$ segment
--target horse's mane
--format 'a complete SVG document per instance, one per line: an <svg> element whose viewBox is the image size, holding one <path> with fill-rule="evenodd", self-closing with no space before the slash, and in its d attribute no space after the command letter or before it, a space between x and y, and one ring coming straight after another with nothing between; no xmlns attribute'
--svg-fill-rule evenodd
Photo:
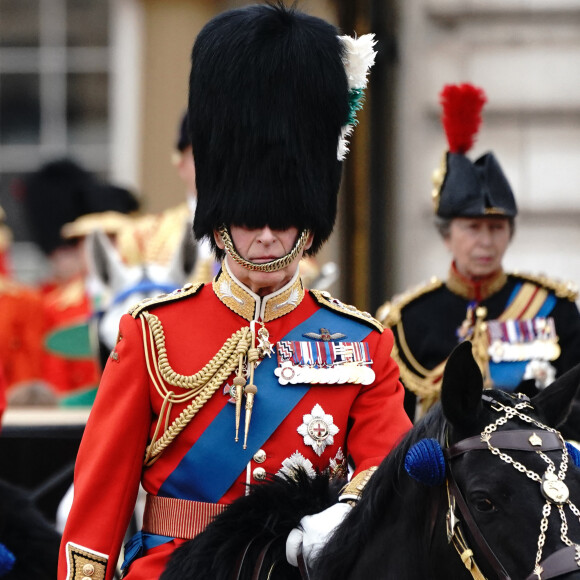
<svg viewBox="0 0 580 580"><path fill-rule="evenodd" d="M324 472L313 478L302 470L297 470L292 477L280 475L269 477L266 482L251 485L251 492L229 505L227 510L206 527L206 531L176 549L160 580L171 580L181 578L211 578L215 580L229 580L239 563L239 554L248 545L247 562L255 562L261 549L270 542L276 542L272 546L272 558L280 562L279 568L285 567L288 571L278 569L276 578L296 578L298 570L285 562L285 542L288 535L304 516L322 511L337 501L338 494L345 481L340 479L330 480L329 475ZM252 568L248 571L244 565L240 578L252 577Z"/></svg>
<svg viewBox="0 0 580 580"><path fill-rule="evenodd" d="M384 525L385 518L398 522L393 528L394 532L406 542L421 542L420 530L417 526L424 524L433 497L434 491L416 482L407 475L404 469L405 456L410 448L421 439L433 438L443 445L447 422L438 402L426 416L417 422L383 461L365 488L363 497L349 514L343 525L337 530L323 551L316 567L314 576L323 578L346 577L346 573L351 569L358 555L357 549L345 550L345 545L360 546L365 545L370 541L379 525ZM414 530L413 534L404 535L404 530L410 528ZM412 496L413 501L402 501L403 497Z"/></svg>
<svg viewBox="0 0 580 580"><path fill-rule="evenodd" d="M42 578L47 580L56 579L60 535L34 504L30 492L0 479L0 542L15 558L14 567L4 575L0 574L4 580L15 580L23 578Z"/></svg>

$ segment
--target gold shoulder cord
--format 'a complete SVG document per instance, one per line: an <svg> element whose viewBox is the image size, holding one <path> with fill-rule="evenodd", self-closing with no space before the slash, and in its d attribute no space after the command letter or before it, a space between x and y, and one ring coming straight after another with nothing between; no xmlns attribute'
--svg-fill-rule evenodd
<svg viewBox="0 0 580 580"><path fill-rule="evenodd" d="M563 281L555 280L543 275L536 275L514 272L512 275L516 277L533 283L554 292L555 295L559 298L564 298L574 302L578 299L578 285L571 281Z"/></svg>
<svg viewBox="0 0 580 580"><path fill-rule="evenodd" d="M402 359L396 342L395 341L392 352L392 356L399 366L401 380L406 388L417 396L420 401L422 415L439 399L441 386L441 379L445 365L447 361L446 359L431 370L424 369L424 376L419 375L415 370L406 365ZM424 368L412 357L403 336L401 346L405 354L410 356L410 362L415 361L419 367Z"/></svg>
<svg viewBox="0 0 580 580"><path fill-rule="evenodd" d="M142 312L139 316L142 322L143 342L148 373L157 391L163 400L156 428L151 443L147 448L144 463L148 467L157 460L162 452L189 423L197 413L233 371L237 369L236 381L245 383L243 376L243 362L252 344L252 331L248 326L236 331L224 344L215 356L195 375L182 375L173 370L168 361L164 333L161 323L156 316L147 312ZM169 418L173 404L183 402L194 399L170 425ZM170 385L179 387L188 391L178 396L165 386L164 381ZM157 361L152 361L149 354L148 344L155 345L158 355ZM157 439L162 423L164 427L164 434Z"/></svg>

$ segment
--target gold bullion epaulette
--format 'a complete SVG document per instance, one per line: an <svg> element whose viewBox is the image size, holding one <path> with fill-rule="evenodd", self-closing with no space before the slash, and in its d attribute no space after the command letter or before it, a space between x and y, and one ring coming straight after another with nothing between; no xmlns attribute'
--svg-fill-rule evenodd
<svg viewBox="0 0 580 580"><path fill-rule="evenodd" d="M517 278L534 283L553 292L559 298L567 299L573 303L577 300L579 292L578 286L573 281L562 281L550 278L544 275L537 275L515 272L510 274Z"/></svg>
<svg viewBox="0 0 580 580"><path fill-rule="evenodd" d="M445 283L436 277L432 277L427 283L423 283L393 297L393 299L384 303L377 311L377 319L385 326L392 327L400 321L401 315L401 310L407 305L418 298L437 289Z"/></svg>
<svg viewBox="0 0 580 580"><path fill-rule="evenodd" d="M202 283L193 284L189 283L180 288L168 294L161 294L154 297L149 297L142 300L130 308L127 312L134 317L132 318L137 318L141 312L165 303L180 300L194 295L205 285Z"/></svg>
<svg viewBox="0 0 580 580"><path fill-rule="evenodd" d="M370 314L370 313L358 310L355 306L348 305L343 303L339 300L331 296L329 292L314 289L309 291L318 304L324 307L341 313L348 317L355 319L364 323L381 333L384 331L383 325Z"/></svg>

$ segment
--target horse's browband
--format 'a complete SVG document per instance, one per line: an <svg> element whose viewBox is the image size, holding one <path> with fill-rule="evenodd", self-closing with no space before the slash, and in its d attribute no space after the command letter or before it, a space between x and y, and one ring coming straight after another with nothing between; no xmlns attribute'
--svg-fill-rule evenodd
<svg viewBox="0 0 580 580"><path fill-rule="evenodd" d="M491 435L490 444L494 447L502 449L529 451L545 451L562 449L562 443L557 434L549 431L524 429L526 430L518 430L500 431L496 432ZM462 440L444 450L445 456L450 459L471 450L488 449L488 443L479 436L474 436L469 438Z"/></svg>

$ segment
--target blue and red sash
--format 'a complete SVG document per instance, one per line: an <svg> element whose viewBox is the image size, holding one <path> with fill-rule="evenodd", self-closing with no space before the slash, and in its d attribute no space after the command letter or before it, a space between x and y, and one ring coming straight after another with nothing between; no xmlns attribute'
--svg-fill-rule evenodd
<svg viewBox="0 0 580 580"><path fill-rule="evenodd" d="M233 405L226 405L186 454L176 468L168 477L159 490L158 495L207 502L218 502L244 470L257 450L261 448L286 417L309 390L310 385L300 384L281 386L273 373L278 362L275 356L262 361L255 371L254 378L259 390L255 399L246 450L243 449L241 441L235 443L233 430L235 410ZM304 340L303 333L322 328L337 328L352 341L362 341L372 332L369 327L357 321L343 316L331 310L320 309L286 335L282 341ZM260 397L260 391L268 395Z"/></svg>

